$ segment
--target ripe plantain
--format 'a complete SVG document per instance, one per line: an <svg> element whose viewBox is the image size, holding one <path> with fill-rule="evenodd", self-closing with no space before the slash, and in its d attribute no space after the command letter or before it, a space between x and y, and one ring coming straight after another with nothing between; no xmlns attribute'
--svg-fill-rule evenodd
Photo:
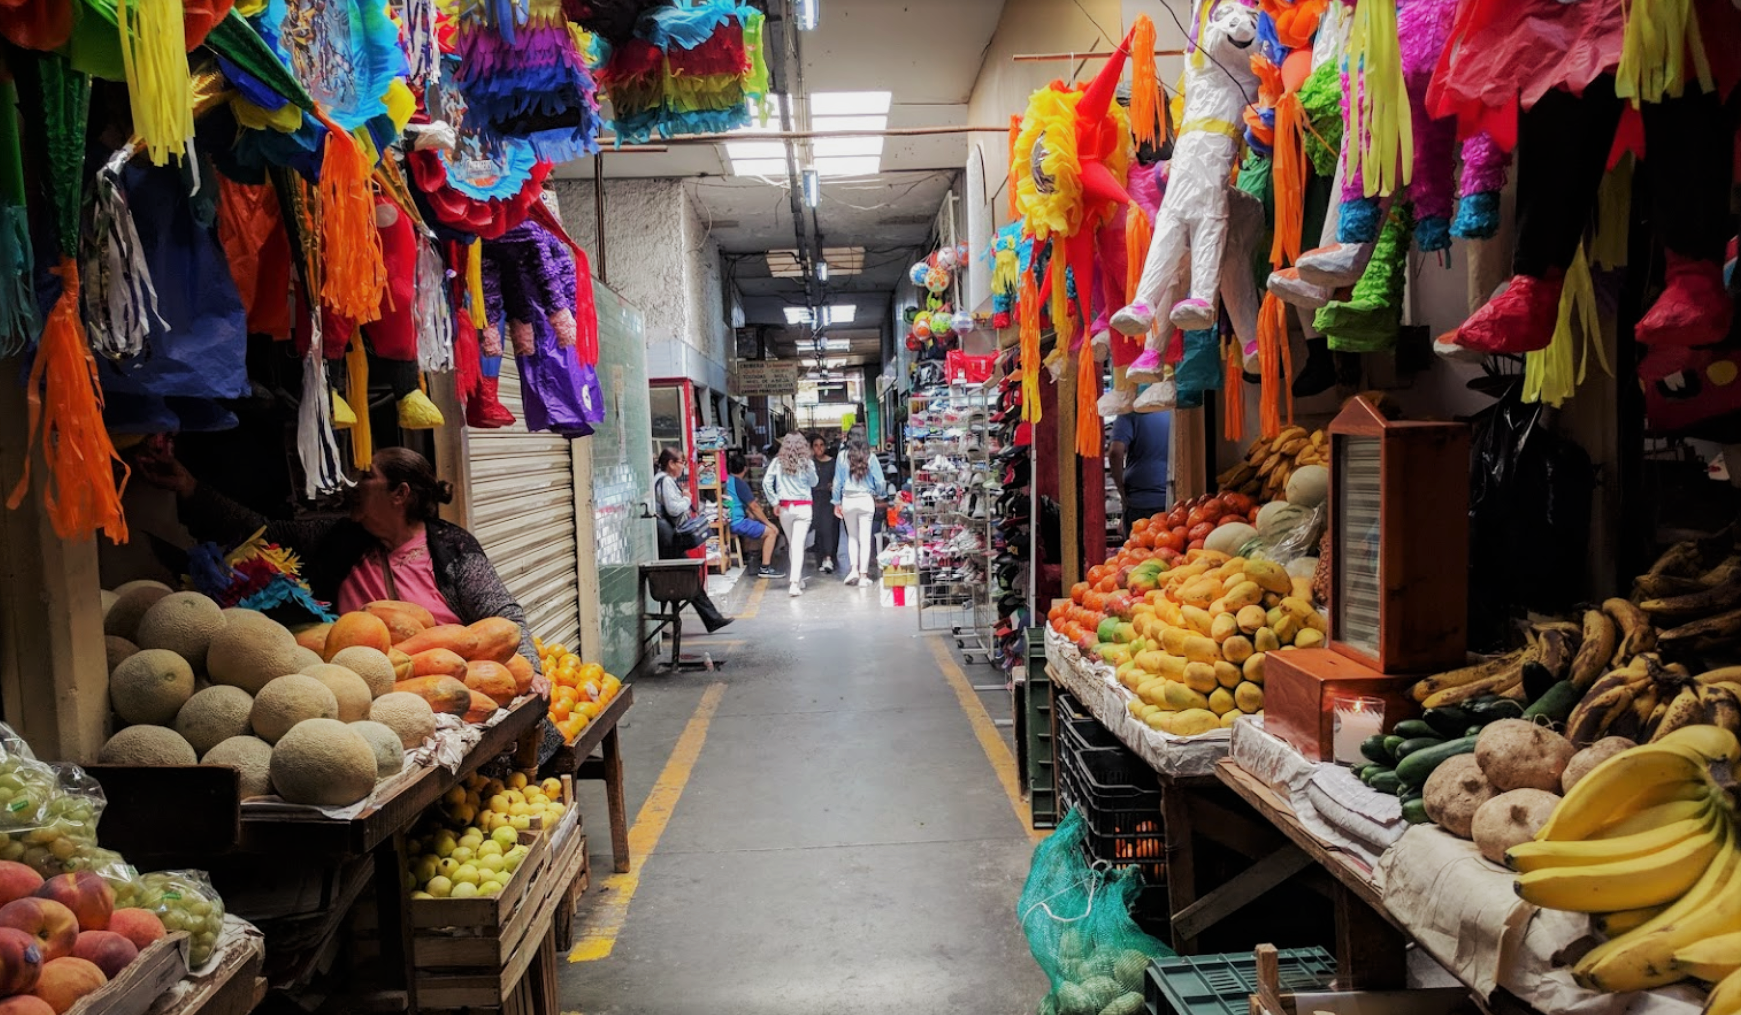
<svg viewBox="0 0 1741 1015"><path fill-rule="evenodd" d="M1707 587L1699 579L1666 574L1647 575L1640 576L1634 581L1631 599L1636 602L1696 592Z"/></svg>
<svg viewBox="0 0 1741 1015"><path fill-rule="evenodd" d="M1706 716L1704 705L1698 691L1690 686L1683 686L1675 693L1661 719L1650 733L1650 742L1657 742L1669 734L1686 726L1703 722Z"/></svg>
<svg viewBox="0 0 1741 1015"><path fill-rule="evenodd" d="M1634 685L1622 683L1609 689L1598 695L1586 695L1568 718L1565 736L1578 748L1587 747L1604 736L1611 723L1630 708L1636 696Z"/></svg>
<svg viewBox="0 0 1741 1015"><path fill-rule="evenodd" d="M1688 641L1712 640L1719 643L1741 637L1741 609L1731 609L1724 612L1687 622L1661 632L1656 640L1666 646Z"/></svg>
<svg viewBox="0 0 1741 1015"><path fill-rule="evenodd" d="M1704 711L1703 722L1733 731L1741 729L1741 696L1736 693L1731 684L1698 685L1697 690Z"/></svg>
<svg viewBox="0 0 1741 1015"><path fill-rule="evenodd" d="M1650 599L1638 604L1639 608L1657 622L1712 616L1741 606L1741 580L1731 580L1721 584L1703 588L1698 591L1664 598Z"/></svg>
<svg viewBox="0 0 1741 1015"><path fill-rule="evenodd" d="M1521 684L1523 666L1530 658L1534 650L1526 650L1501 667L1487 672L1468 682L1444 688L1430 694L1421 702L1424 708L1438 708L1457 704L1485 694L1499 694Z"/></svg>
<svg viewBox="0 0 1741 1015"><path fill-rule="evenodd" d="M1617 598L1609 598L1602 603L1602 610L1613 619L1619 630L1620 635L1616 650L1615 660L1632 657L1651 650L1655 647L1657 636L1648 616L1628 600Z"/></svg>
<svg viewBox="0 0 1741 1015"><path fill-rule="evenodd" d="M1569 678L1577 688L1586 689L1605 671L1613 657L1618 641L1618 630L1613 620L1600 610L1586 610L1583 620L1581 642L1572 662Z"/></svg>
<svg viewBox="0 0 1741 1015"><path fill-rule="evenodd" d="M1416 702L1423 702L1437 692L1469 684L1504 670L1515 663L1521 665L1523 650L1516 650L1477 665L1467 666L1425 678L1412 685L1410 693Z"/></svg>
<svg viewBox="0 0 1741 1015"><path fill-rule="evenodd" d="M1697 541L1688 540L1674 544L1657 559L1645 573L1650 576L1669 575L1696 578L1703 569L1703 556Z"/></svg>

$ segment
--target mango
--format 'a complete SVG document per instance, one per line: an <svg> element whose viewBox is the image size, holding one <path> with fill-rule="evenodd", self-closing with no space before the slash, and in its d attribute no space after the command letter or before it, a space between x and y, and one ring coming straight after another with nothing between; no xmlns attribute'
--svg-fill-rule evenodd
<svg viewBox="0 0 1741 1015"><path fill-rule="evenodd" d="M1233 689L1233 699L1236 706L1239 710L1247 714L1254 714L1263 708L1263 692L1261 686L1255 682L1247 681L1240 684Z"/></svg>
<svg viewBox="0 0 1741 1015"><path fill-rule="evenodd" d="M1243 679L1241 668L1229 662L1221 661L1214 664L1217 682L1221 687L1228 688L1234 687Z"/></svg>
<svg viewBox="0 0 1741 1015"><path fill-rule="evenodd" d="M1254 650L1251 640L1243 635L1235 635L1222 642L1222 652L1225 660L1229 663L1236 665L1241 665L1252 655Z"/></svg>
<svg viewBox="0 0 1741 1015"><path fill-rule="evenodd" d="M1166 706L1174 710L1205 709L1208 703L1206 695L1196 692L1184 683L1168 682L1163 693Z"/></svg>
<svg viewBox="0 0 1741 1015"><path fill-rule="evenodd" d="M1242 667L1242 672L1246 681L1261 686L1264 681L1264 671L1266 655L1260 652L1253 655L1246 659Z"/></svg>
<svg viewBox="0 0 1741 1015"><path fill-rule="evenodd" d="M1223 644L1229 639L1238 633L1238 622L1231 613L1223 613L1213 619L1209 633L1210 637L1217 642Z"/></svg>
<svg viewBox="0 0 1741 1015"><path fill-rule="evenodd" d="M1208 700L1209 709L1218 717L1233 709L1235 705L1234 694L1226 688L1220 686L1210 694Z"/></svg>
<svg viewBox="0 0 1741 1015"><path fill-rule="evenodd" d="M1214 690L1218 685L1215 668L1213 664L1201 662L1189 662L1185 668L1183 683L1192 690L1203 694L1207 694Z"/></svg>
<svg viewBox="0 0 1741 1015"><path fill-rule="evenodd" d="M1264 591L1286 596L1292 592L1292 581L1285 568L1278 564L1268 561L1251 561L1245 565L1245 577L1261 587Z"/></svg>

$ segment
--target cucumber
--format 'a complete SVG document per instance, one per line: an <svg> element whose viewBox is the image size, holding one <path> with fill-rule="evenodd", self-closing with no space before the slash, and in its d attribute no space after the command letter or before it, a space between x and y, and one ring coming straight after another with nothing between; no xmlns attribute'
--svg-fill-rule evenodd
<svg viewBox="0 0 1741 1015"><path fill-rule="evenodd" d="M1389 766L1383 765L1374 765L1369 767L1361 774L1362 781L1368 785L1372 785L1374 780L1382 776L1392 774L1393 770Z"/></svg>
<svg viewBox="0 0 1741 1015"><path fill-rule="evenodd" d="M1398 795L1401 800L1406 803L1412 800L1417 800L1423 798L1423 791L1421 787L1404 784L1401 789Z"/></svg>
<svg viewBox="0 0 1741 1015"><path fill-rule="evenodd" d="M1525 663L1522 668L1522 684L1526 699L1532 701L1546 693L1557 681L1555 674L1540 662L1531 661Z"/></svg>
<svg viewBox="0 0 1741 1015"><path fill-rule="evenodd" d="M1397 750L1406 738L1398 735L1385 735L1383 743L1384 750L1390 761L1394 763L1398 759Z"/></svg>
<svg viewBox="0 0 1741 1015"><path fill-rule="evenodd" d="M1462 735L1471 737L1478 736L1484 730L1484 726L1478 724L1469 726Z"/></svg>
<svg viewBox="0 0 1741 1015"><path fill-rule="evenodd" d="M1402 818L1411 825L1426 823L1430 821L1427 815L1424 801L1418 798L1404 801L1402 808Z"/></svg>
<svg viewBox="0 0 1741 1015"><path fill-rule="evenodd" d="M1553 724L1563 724L1582 697L1583 692L1568 680L1562 680L1550 687L1547 692L1533 702L1523 713L1523 718L1535 720L1545 720Z"/></svg>
<svg viewBox="0 0 1741 1015"><path fill-rule="evenodd" d="M1410 785L1423 786L1436 767L1449 758L1474 751L1478 737L1471 735L1413 752L1399 763L1395 771L1401 781Z"/></svg>
<svg viewBox="0 0 1741 1015"><path fill-rule="evenodd" d="M1445 742L1445 738L1434 736L1413 737L1397 747L1397 756L1400 760L1420 750L1440 745Z"/></svg>
<svg viewBox="0 0 1741 1015"><path fill-rule="evenodd" d="M1489 702L1481 702L1470 706L1466 709L1472 721L1485 725L1492 722L1508 718L1522 718L1524 710L1523 705L1515 700L1507 698L1497 698Z"/></svg>
<svg viewBox="0 0 1741 1015"><path fill-rule="evenodd" d="M1401 781L1394 770L1380 773L1368 783L1375 791L1395 795L1400 791Z"/></svg>
<svg viewBox="0 0 1741 1015"><path fill-rule="evenodd" d="M1385 750L1384 745L1385 737L1381 734L1375 734L1363 741L1360 747L1361 754L1373 762L1388 765L1393 760Z"/></svg>
<svg viewBox="0 0 1741 1015"><path fill-rule="evenodd" d="M1425 721L1417 719L1398 721L1392 733L1411 739L1421 737L1437 737L1441 739L1445 736Z"/></svg>
<svg viewBox="0 0 1741 1015"><path fill-rule="evenodd" d="M1425 710L1421 719L1433 730L1435 735L1443 737L1459 737L1472 724L1467 712L1462 708L1454 705Z"/></svg>

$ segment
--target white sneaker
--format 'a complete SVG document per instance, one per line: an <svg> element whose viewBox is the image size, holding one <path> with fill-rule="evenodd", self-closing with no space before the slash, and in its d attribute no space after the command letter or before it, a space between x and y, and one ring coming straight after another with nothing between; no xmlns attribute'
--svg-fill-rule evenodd
<svg viewBox="0 0 1741 1015"><path fill-rule="evenodd" d="M857 585L860 581L861 576L855 572L848 574L844 581L844 584L849 585Z"/></svg>
<svg viewBox="0 0 1741 1015"><path fill-rule="evenodd" d="M796 584L789 585L788 593L790 597L799 597L802 593L802 589L800 585Z"/></svg>

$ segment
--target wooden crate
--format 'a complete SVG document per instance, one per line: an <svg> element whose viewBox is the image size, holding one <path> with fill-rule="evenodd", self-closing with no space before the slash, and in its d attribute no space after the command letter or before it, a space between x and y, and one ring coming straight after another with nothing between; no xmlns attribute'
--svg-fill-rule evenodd
<svg viewBox="0 0 1741 1015"><path fill-rule="evenodd" d="M550 860L550 835L522 832L519 841L530 850L502 892L494 897L423 899L411 899L412 925L420 932L425 929L450 928L460 931L474 931L479 938L493 935L509 923L532 886L538 881ZM439 935L430 940L447 940Z"/></svg>
<svg viewBox="0 0 1741 1015"><path fill-rule="evenodd" d="M96 991L82 998L68 1010L67 1015L143 1015L175 983L187 975L188 935L184 932L175 932L146 947L121 974Z"/></svg>

